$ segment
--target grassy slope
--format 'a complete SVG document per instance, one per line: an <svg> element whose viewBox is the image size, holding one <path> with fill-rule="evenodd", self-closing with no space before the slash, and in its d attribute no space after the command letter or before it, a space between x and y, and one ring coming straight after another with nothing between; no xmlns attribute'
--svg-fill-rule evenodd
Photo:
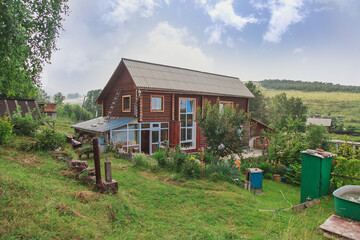
<svg viewBox="0 0 360 240"><path fill-rule="evenodd" d="M279 211L274 218L271 212L258 212L257 209L275 209L288 207L279 190L283 191L288 200L293 204L298 204L300 197L300 188L265 180L264 185L265 196L255 195L234 185L222 182L215 183L204 180L174 181L172 174L163 172L151 173L134 169L128 161L112 158L113 178L119 182L119 193L115 195L99 195L85 204L74 197L78 191L91 191L91 187L80 185L78 180L64 176L68 173L64 163L53 159L47 154L32 154L20 152L13 148L0 146L0 235L2 239L17 239L21 238L46 239L90 239L99 238L112 239L116 238L127 239L187 239L191 238L210 239L273 239L278 237L282 239L321 239L322 235L316 231L317 227L333 213L333 200L331 196L324 197L318 206L313 207L302 213L294 213L290 211ZM103 154L102 161L107 156Z"/></svg>

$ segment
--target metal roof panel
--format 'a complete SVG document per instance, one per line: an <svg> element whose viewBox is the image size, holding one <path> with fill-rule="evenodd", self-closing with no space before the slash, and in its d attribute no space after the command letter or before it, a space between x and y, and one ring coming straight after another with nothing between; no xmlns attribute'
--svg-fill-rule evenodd
<svg viewBox="0 0 360 240"><path fill-rule="evenodd" d="M123 59L123 60L129 71L137 87L165 89L172 90L198 92L223 95L231 95L240 97L253 98L254 96L238 78L226 76L192 70L188 69L143 62L127 59Z"/></svg>

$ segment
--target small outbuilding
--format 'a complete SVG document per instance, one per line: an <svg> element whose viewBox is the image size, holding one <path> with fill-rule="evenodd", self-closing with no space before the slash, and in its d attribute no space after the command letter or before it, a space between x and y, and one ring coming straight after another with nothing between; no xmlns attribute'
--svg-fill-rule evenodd
<svg viewBox="0 0 360 240"><path fill-rule="evenodd" d="M332 119L318 118L307 118L306 126L310 126L311 124L314 125L321 126L325 126L328 130L329 132L332 125Z"/></svg>

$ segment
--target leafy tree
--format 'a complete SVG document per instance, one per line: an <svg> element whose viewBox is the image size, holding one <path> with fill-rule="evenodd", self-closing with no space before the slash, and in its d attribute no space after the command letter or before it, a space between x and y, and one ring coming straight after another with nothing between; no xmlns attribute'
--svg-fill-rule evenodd
<svg viewBox="0 0 360 240"><path fill-rule="evenodd" d="M338 84L327 83L319 82L308 82L289 80L282 80L274 79L270 80L271 79L267 80L260 81L260 84L264 87L269 89L284 90L294 90L307 91L309 92L314 91L337 92L347 92L360 93L360 86L346 86Z"/></svg>
<svg viewBox="0 0 360 240"><path fill-rule="evenodd" d="M81 119L84 120L88 120L94 117L93 116L90 112L86 111L88 110L83 109L78 105L62 104L61 105L57 105L56 108L57 114L59 118L63 118L70 119L74 122L78 121L80 118L80 112L81 114Z"/></svg>
<svg viewBox="0 0 360 240"><path fill-rule="evenodd" d="M204 104L203 109L197 108L197 121L198 125L201 129L202 133L206 138L207 145L214 154L221 157L234 153L241 153L245 145L248 144L245 127L249 125L248 116L241 110L237 110L238 106L233 107L229 105L225 105L220 111L220 101L213 105L206 101Z"/></svg>
<svg viewBox="0 0 360 240"><path fill-rule="evenodd" d="M101 110L102 106L97 104L95 104L95 102L100 94L102 90L100 89L95 89L97 90L92 90L87 92L86 100L85 100L84 104L84 108L91 113L95 115L100 114L101 114Z"/></svg>
<svg viewBox="0 0 360 240"><path fill-rule="evenodd" d="M50 101L50 97L43 89L39 88L37 92L37 94L36 101L39 102L43 102L45 103Z"/></svg>
<svg viewBox="0 0 360 240"><path fill-rule="evenodd" d="M298 124L296 131L305 131L305 124L307 116L307 106L305 106L300 98L293 98L295 97L287 98L286 93L282 93L277 95L272 98L268 107L269 114L269 118L271 122L271 126L279 130L283 129L287 124L287 120L290 115L292 120L296 120L302 124Z"/></svg>
<svg viewBox="0 0 360 240"><path fill-rule="evenodd" d="M313 149L320 148L325 150L329 150L330 145L327 137L327 130L325 126L319 126L311 124L307 129L306 131L306 135L305 139L308 145L308 148Z"/></svg>
<svg viewBox="0 0 360 240"><path fill-rule="evenodd" d="M68 12L67 0L37 1L39 0L0 0L0 89L1 97L21 97L26 98L36 96L36 89L41 86L40 75L44 64L50 62L51 55L54 50L57 50L56 45L56 39L59 35L59 31L62 30L63 15Z"/></svg>
<svg viewBox="0 0 360 240"><path fill-rule="evenodd" d="M65 98L65 96L63 96L61 92L57 92L59 93L56 93L53 97L54 102L57 104L62 104Z"/></svg>
<svg viewBox="0 0 360 240"><path fill-rule="evenodd" d="M265 106L266 106L266 101L264 96L260 90L258 88L253 82L250 81L245 84L248 89L252 92L255 97L255 98L249 100L249 110L251 114L251 118L252 117L266 124L269 122L268 119Z"/></svg>

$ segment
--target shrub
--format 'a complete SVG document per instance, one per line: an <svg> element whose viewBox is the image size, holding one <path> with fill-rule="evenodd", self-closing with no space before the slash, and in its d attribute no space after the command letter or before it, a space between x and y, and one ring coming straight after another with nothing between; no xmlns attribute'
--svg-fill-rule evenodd
<svg viewBox="0 0 360 240"><path fill-rule="evenodd" d="M214 160L215 158L211 152L207 150L204 151L203 162L206 164L211 164Z"/></svg>
<svg viewBox="0 0 360 240"><path fill-rule="evenodd" d="M66 136L62 133L56 132L55 130L51 129L44 129L43 131L39 133L36 137L37 141L34 144L34 149L36 150L47 151L51 151L56 149L65 145L66 141Z"/></svg>
<svg viewBox="0 0 360 240"><path fill-rule="evenodd" d="M358 159L351 159L349 160L343 157L337 157L338 162L335 167L334 170L333 174L336 175L351 177L360 179L360 170L359 172L360 166L360 160ZM359 180L344 178L333 176L331 180L331 183L335 185L337 189L338 188L345 185L360 185L360 181Z"/></svg>
<svg viewBox="0 0 360 240"><path fill-rule="evenodd" d="M200 176L200 161L194 158L196 157L192 156L189 158L188 158L183 166L182 172L184 177L189 178L199 178Z"/></svg>
<svg viewBox="0 0 360 240"><path fill-rule="evenodd" d="M219 178L220 180L227 181L231 183L235 182L234 181L234 179L239 179L240 177L240 171L233 167L227 164L212 164L207 168L206 173L209 178L210 179Z"/></svg>
<svg viewBox="0 0 360 240"><path fill-rule="evenodd" d="M181 172L183 164L184 164L187 158L187 155L185 153L181 153L181 152L178 147L175 151L171 153L171 157L174 159L175 169L177 172Z"/></svg>
<svg viewBox="0 0 360 240"><path fill-rule="evenodd" d="M12 116L11 119L11 123L14 125L13 129L16 134L24 136L33 136L37 130L40 126L41 120L39 119L34 118L31 114L27 113L26 113L24 117L21 114L21 107L18 107L16 111Z"/></svg>
<svg viewBox="0 0 360 240"><path fill-rule="evenodd" d="M156 160L155 160L151 158L147 155L142 153L137 153L136 155L135 153L133 160L134 158L134 166L140 168L145 169L149 169L154 172L158 170L159 166Z"/></svg>
<svg viewBox="0 0 360 240"><path fill-rule="evenodd" d="M268 172L264 174L264 179L273 180L273 174Z"/></svg>
<svg viewBox="0 0 360 240"><path fill-rule="evenodd" d="M25 139L21 139L17 142L16 147L18 150L23 151L31 151L33 149L34 145L34 144L36 141L35 139L31 138L23 138Z"/></svg>
<svg viewBox="0 0 360 240"><path fill-rule="evenodd" d="M154 157L157 161L160 167L165 167L167 158L165 152L161 151L156 151L158 152L153 153L153 159Z"/></svg>
<svg viewBox="0 0 360 240"><path fill-rule="evenodd" d="M300 185L301 181L301 164L299 163L292 163L294 164L290 164L289 167L291 170L286 172L285 175L286 179L287 177L287 182L292 184L299 185Z"/></svg>
<svg viewBox="0 0 360 240"><path fill-rule="evenodd" d="M0 145L7 143L10 141L13 135L13 126L10 121L8 117L7 116L3 116L5 117L0 118Z"/></svg>

